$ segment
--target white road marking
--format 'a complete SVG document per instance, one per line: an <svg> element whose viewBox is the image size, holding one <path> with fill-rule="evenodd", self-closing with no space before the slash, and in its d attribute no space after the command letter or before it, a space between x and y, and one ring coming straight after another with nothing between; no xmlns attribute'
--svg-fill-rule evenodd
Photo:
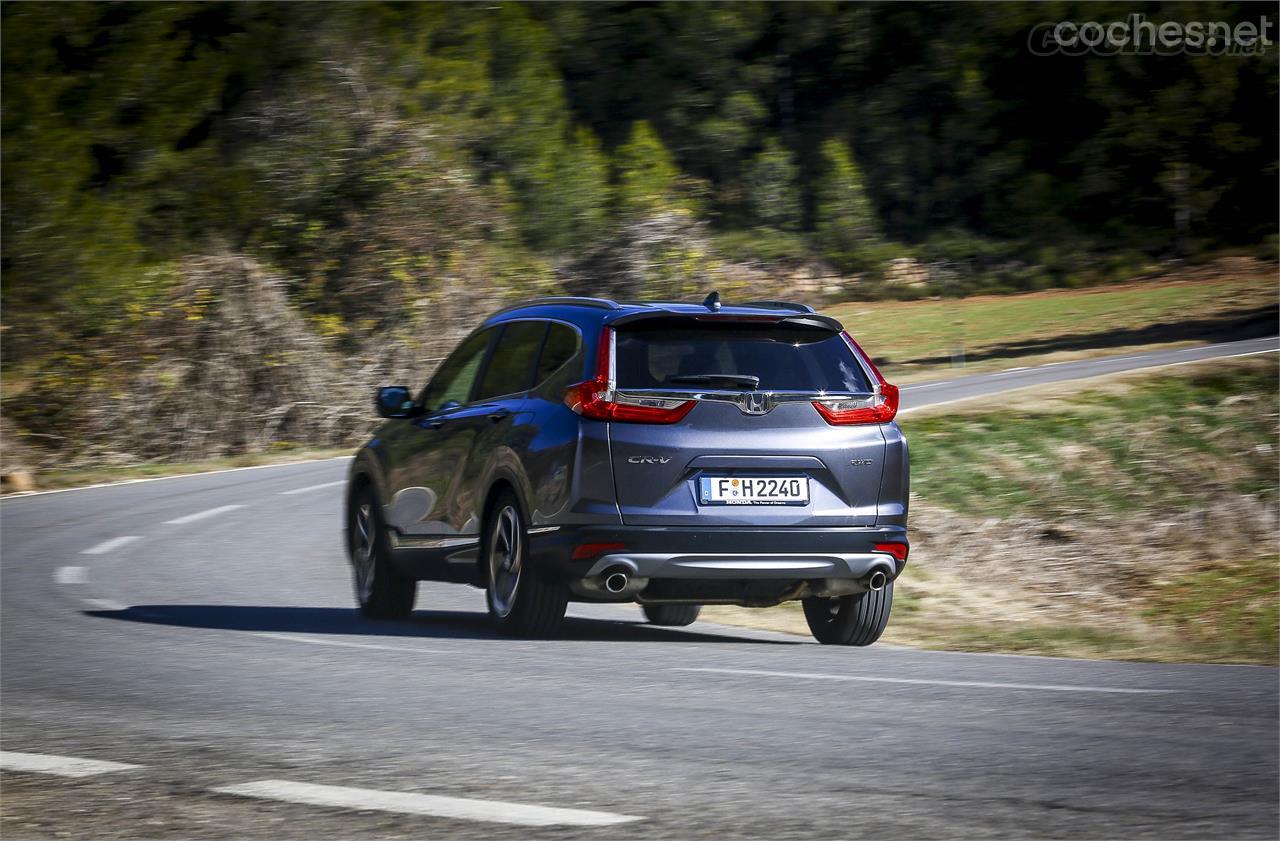
<svg viewBox="0 0 1280 841"><path fill-rule="evenodd" d="M279 633L265 632L254 632L254 636L265 638L337 647L370 649L392 651L407 653L418 653L441 654L449 652L441 650L393 646L309 637Z"/></svg>
<svg viewBox="0 0 1280 841"><path fill-rule="evenodd" d="M672 671L711 673L750 676L777 677L797 679L868 682L900 684L1026 690L1081 692L1113 694L1175 694L1181 690L1102 687L1079 685L1031 684L933 679L918 679L866 676L838 675L816 673L771 671L705 667L701 668L671 668Z"/></svg>
<svg viewBox="0 0 1280 841"><path fill-rule="evenodd" d="M80 554L93 555L105 554L141 539L139 536L126 535L113 538L102 542L80 552Z"/></svg>
<svg viewBox="0 0 1280 841"><path fill-rule="evenodd" d="M54 578L58 584L67 585L76 585L88 583L88 568L80 566L64 566L59 568L55 571Z"/></svg>
<svg viewBox="0 0 1280 841"><path fill-rule="evenodd" d="M303 783L283 780L261 780L248 783L214 788L214 792L246 797L312 805L361 810L375 810L397 813L530 826L609 826L640 820L640 817L606 812L551 807L493 800L486 800Z"/></svg>
<svg viewBox="0 0 1280 841"><path fill-rule="evenodd" d="M0 770L53 774L66 777L85 777L105 773L136 769L144 766L122 763L63 756L5 751L0 751Z"/></svg>
<svg viewBox="0 0 1280 841"><path fill-rule="evenodd" d="M235 472L289 467L335 460L348 460L354 457L349 455L325 458L294 461L215 470L165 476L122 480L77 487L43 491L19 492L4 495L3 500L7 502L18 499L56 494L69 493L135 484L164 481Z"/></svg>
<svg viewBox="0 0 1280 841"><path fill-rule="evenodd" d="M333 487L345 484L345 480L340 480L329 482L280 492L280 495L292 495L304 493L311 491Z"/></svg>
<svg viewBox="0 0 1280 841"><path fill-rule="evenodd" d="M242 508L245 506L238 504L233 504L213 508L165 521L165 525L176 525L185 524L213 517L223 513Z"/></svg>
<svg viewBox="0 0 1280 841"><path fill-rule="evenodd" d="M110 599L86 598L81 600L89 609L100 611L117 612L127 610L127 606Z"/></svg>

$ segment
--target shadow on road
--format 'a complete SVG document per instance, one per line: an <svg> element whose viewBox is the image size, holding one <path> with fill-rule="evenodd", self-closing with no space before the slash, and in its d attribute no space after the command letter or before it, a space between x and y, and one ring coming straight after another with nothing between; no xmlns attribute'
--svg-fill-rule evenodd
<svg viewBox="0 0 1280 841"><path fill-rule="evenodd" d="M401 621L378 621L362 618L355 609L307 607L211 605L139 605L120 610L85 610L88 616L149 624L255 632L282 632L363 636L465 639L501 639L484 614L460 611L416 611L410 619ZM568 617L556 638L562 640L593 641L747 643L785 645L803 644L798 641L750 638L700 633L686 629L662 628L639 623Z"/></svg>

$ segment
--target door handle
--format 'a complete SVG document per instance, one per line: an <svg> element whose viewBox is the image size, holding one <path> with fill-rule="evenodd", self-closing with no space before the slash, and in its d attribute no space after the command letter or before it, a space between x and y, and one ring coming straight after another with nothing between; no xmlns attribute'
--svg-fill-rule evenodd
<svg viewBox="0 0 1280 841"><path fill-rule="evenodd" d="M506 409L498 409L486 415L492 423L497 423L511 415L511 412Z"/></svg>

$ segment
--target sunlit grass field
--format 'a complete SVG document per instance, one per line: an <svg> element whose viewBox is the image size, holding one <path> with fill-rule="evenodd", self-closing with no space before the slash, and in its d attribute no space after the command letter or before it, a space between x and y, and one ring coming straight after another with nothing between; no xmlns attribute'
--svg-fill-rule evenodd
<svg viewBox="0 0 1280 841"><path fill-rule="evenodd" d="M836 305L825 310L841 320L873 357L886 362L882 367L891 380L906 382L954 376L962 364L964 373L1038 364L1059 359L1114 354L1158 343L1168 348L1178 342L1194 343L1216 321L1226 326L1247 314L1275 308L1280 297L1274 266L1259 264L1247 274L1192 281L1143 282L1081 290L1055 290L1028 294L900 302L856 302Z"/></svg>

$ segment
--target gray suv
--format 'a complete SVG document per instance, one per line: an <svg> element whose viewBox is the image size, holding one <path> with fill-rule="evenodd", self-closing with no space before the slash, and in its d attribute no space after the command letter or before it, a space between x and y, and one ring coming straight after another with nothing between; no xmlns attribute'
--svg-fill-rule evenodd
<svg viewBox="0 0 1280 841"><path fill-rule="evenodd" d="M704 303L625 303L589 298L546 298L499 311L461 343L416 396L404 385L380 388L375 407L386 420L353 459L346 497L347 542L360 610L371 618L400 618L412 612L418 580L463 582L486 589L489 611L501 631L541 637L557 630L569 601L637 602L655 625L689 625L705 603L764 607L799 599L814 637L827 644L869 645L881 636L891 610L893 583L907 562L908 451L895 419L899 395L837 321L800 304L768 301L729 306L713 292Z"/></svg>

